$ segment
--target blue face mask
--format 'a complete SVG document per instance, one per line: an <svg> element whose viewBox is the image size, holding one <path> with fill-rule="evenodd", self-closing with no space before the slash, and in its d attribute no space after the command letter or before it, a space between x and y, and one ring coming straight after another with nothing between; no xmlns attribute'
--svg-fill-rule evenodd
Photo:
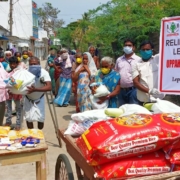
<svg viewBox="0 0 180 180"><path fill-rule="evenodd" d="M132 47L126 46L123 48L123 50L125 53L126 54L131 54L133 52Z"/></svg>
<svg viewBox="0 0 180 180"><path fill-rule="evenodd" d="M140 54L142 58L142 60L146 62L147 61L151 58L153 54L152 50L145 50L147 51L140 50Z"/></svg>
<svg viewBox="0 0 180 180"><path fill-rule="evenodd" d="M37 77L35 78L39 78L41 75L41 66L39 65L30 65L28 70L30 70L28 71Z"/></svg>

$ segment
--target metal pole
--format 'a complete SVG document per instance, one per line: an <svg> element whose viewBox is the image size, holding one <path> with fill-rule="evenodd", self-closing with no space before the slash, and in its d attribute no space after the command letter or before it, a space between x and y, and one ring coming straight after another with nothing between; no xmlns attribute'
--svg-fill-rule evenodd
<svg viewBox="0 0 180 180"><path fill-rule="evenodd" d="M10 9L9 18L10 32L10 36L12 36L12 32L13 18L13 0L10 0Z"/></svg>

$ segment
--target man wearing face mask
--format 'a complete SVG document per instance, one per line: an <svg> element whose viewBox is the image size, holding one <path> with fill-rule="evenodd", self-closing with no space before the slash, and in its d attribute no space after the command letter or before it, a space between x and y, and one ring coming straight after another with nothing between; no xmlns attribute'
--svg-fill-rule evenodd
<svg viewBox="0 0 180 180"><path fill-rule="evenodd" d="M27 127L30 129L32 129L34 128L33 123L34 121L38 122L38 129L43 129L44 125L45 115L45 106L44 93L48 91L51 91L51 80L49 75L47 71L40 67L40 60L36 57L31 57L29 61L29 67L28 71L35 75L35 84L30 87L26 87L28 88L28 94L25 96L24 101L24 113L25 119L27 123Z"/></svg>
<svg viewBox="0 0 180 180"><path fill-rule="evenodd" d="M153 48L154 48L153 44L149 41L145 41L141 43L140 48L140 53L142 58L141 62L137 63L134 67L133 65L132 73L133 79L134 84L137 89L137 97L140 102L141 106L144 102L150 102L154 100L156 99L154 98L160 98L160 99L164 98L164 94L160 93L157 88L158 88L158 81L159 61L159 54L153 56Z"/></svg>
<svg viewBox="0 0 180 180"><path fill-rule="evenodd" d="M115 70L120 73L121 77L120 82L121 89L118 98L119 104L120 106L126 104L139 104L136 93L137 93L136 89L134 86L132 76L132 66L141 60L141 58L134 53L135 47L135 43L131 39L127 39L124 41L124 45L123 52L124 50L124 55L118 58L115 65Z"/></svg>
<svg viewBox="0 0 180 180"><path fill-rule="evenodd" d="M74 56L70 56L68 53L68 50L66 48L62 48L60 51L61 54L58 60L59 60L59 64L61 71L60 77L59 80L59 85L58 94L57 94L55 99L54 102L56 104L60 107L67 107L69 104L71 92L72 84L71 74L72 72L72 66L73 62L75 62Z"/></svg>

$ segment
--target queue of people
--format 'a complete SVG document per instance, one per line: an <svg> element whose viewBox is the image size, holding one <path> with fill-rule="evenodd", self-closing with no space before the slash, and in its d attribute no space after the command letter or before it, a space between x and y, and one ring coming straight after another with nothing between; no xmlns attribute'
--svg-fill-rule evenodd
<svg viewBox="0 0 180 180"><path fill-rule="evenodd" d="M15 102L16 118L16 124L15 129L20 131L21 127L21 121L23 117L26 120L27 126L30 129L34 128L33 122L36 121L39 129L43 129L44 125L45 116L45 112L44 93L51 90L51 80L48 72L43 69L40 64L40 60L36 57L34 57L32 53L27 51L23 51L22 54L16 51L14 54L10 51L4 51L6 52L1 51L0 54L0 126L4 125L7 126L12 126L12 103ZM10 80L15 73L20 71L23 73L28 71L30 73L34 75L35 79L35 83L30 86L27 86L27 94L22 96L21 94L14 94L10 92L8 87L5 82ZM5 124L3 122L4 116L6 116Z"/></svg>
<svg viewBox="0 0 180 180"><path fill-rule="evenodd" d="M69 55L67 49L63 48L58 52L56 56L53 56L53 62L51 58L49 65L49 72L51 76L51 68L52 66L57 73L54 73L54 79L56 79L56 91L52 91L55 96L53 103L54 103L60 107L66 107L69 105L70 97L71 93L74 93L76 108L76 112L81 112L85 111L92 110L92 106L90 96L95 93L93 89L90 85L95 82L98 83L100 82L106 86L110 93L106 96L98 98L98 104L101 104L108 100L108 108L115 108L125 104L136 104L143 105L143 103L148 102L155 100L154 98L164 98L164 94L160 93L157 89L158 83L158 74L159 56L157 55L153 56L153 44L149 41L145 41L141 43L139 52L141 56L135 55L135 43L130 39L125 39L123 50L124 54L117 59L115 64L112 58L107 56L102 58L101 61L95 54L96 47L92 46L88 47L88 52L81 53L81 52L74 53L73 55ZM48 63L54 52L52 51L48 59ZM51 80L52 86L53 88L53 83Z"/></svg>

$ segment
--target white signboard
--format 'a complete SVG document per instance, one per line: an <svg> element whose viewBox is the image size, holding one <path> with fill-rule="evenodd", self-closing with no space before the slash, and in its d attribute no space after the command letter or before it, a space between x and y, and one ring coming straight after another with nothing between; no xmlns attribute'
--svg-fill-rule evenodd
<svg viewBox="0 0 180 180"><path fill-rule="evenodd" d="M162 92L166 94L180 94L180 16L176 17L174 17L166 18L162 19L161 24L160 48L160 62L159 81L159 88L160 92Z"/></svg>

